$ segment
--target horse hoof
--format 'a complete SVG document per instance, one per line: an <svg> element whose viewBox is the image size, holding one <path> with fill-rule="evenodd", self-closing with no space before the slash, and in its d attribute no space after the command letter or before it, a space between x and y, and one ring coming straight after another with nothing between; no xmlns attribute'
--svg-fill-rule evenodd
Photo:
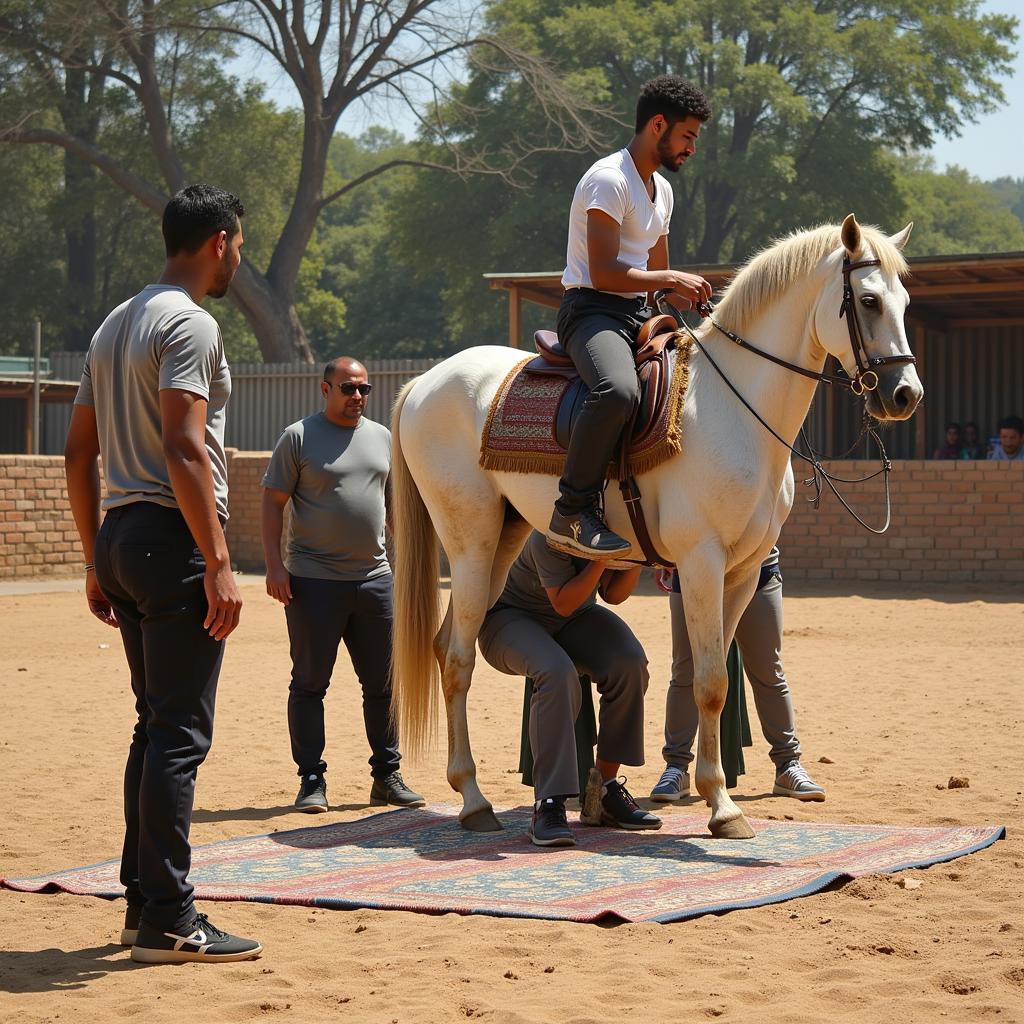
<svg viewBox="0 0 1024 1024"><path fill-rule="evenodd" d="M460 823L464 829L474 832L492 832L501 831L503 827L491 808L487 807L470 813L465 817L460 819Z"/></svg>
<svg viewBox="0 0 1024 1024"><path fill-rule="evenodd" d="M718 823L712 822L708 825L713 838L742 840L755 838L755 834L745 817L741 814L739 817Z"/></svg>

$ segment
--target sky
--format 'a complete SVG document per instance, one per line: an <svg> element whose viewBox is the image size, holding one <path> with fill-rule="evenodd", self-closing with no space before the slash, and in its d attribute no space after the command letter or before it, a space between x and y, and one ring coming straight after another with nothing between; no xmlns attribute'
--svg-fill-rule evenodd
<svg viewBox="0 0 1024 1024"><path fill-rule="evenodd" d="M960 138L938 140L931 152L940 171L952 163L965 168L972 174L984 181L1000 177L1024 178L1024 68L1024 0L988 0L983 6L987 12L1016 15L1020 21L1018 28L1017 55L1012 78L1002 82L1007 103L996 112L981 118L977 124L965 124Z"/></svg>
<svg viewBox="0 0 1024 1024"><path fill-rule="evenodd" d="M974 176L986 181L1001 177L1024 178L1024 0L984 0L981 7L988 12L1013 15L1019 18L1017 49L1012 75L1003 81L1005 103L994 113L980 117L976 124L964 123L960 137L938 138L931 152L939 172L951 165L961 166ZM374 124L387 126L409 137L416 133L416 122L407 110L398 105L377 104L373 106L355 106L347 111L338 128L349 135L357 136ZM250 52L235 60L232 70L242 79L254 76L266 82L269 97L281 106L297 106L297 98L291 83L272 60L265 55L254 60Z"/></svg>

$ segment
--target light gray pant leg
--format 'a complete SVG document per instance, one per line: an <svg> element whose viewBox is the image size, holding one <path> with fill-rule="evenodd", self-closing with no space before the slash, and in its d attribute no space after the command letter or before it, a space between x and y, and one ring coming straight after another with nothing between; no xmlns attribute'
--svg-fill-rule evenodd
<svg viewBox="0 0 1024 1024"><path fill-rule="evenodd" d="M694 670L692 653L683 608L681 594L672 592L669 596L671 621L672 649L672 671L666 698L665 741L662 753L665 763L687 771L693 759L692 751L698 728L699 716L693 693Z"/></svg>
<svg viewBox="0 0 1024 1024"><path fill-rule="evenodd" d="M751 683L754 700L763 735L770 746L770 756L777 768L800 756L801 750L796 734L794 708L781 660L783 628L783 613L782 582L776 576L755 594L738 623L736 639L743 657L745 672Z"/></svg>
<svg viewBox="0 0 1024 1024"><path fill-rule="evenodd" d="M572 659L580 674L589 675L599 694L597 759L635 766L644 765L644 698L649 682L648 663L643 647L625 622L607 608L595 604L574 618L555 636L558 642Z"/></svg>
<svg viewBox="0 0 1024 1024"><path fill-rule="evenodd" d="M578 795L579 783L574 727L582 701L579 673L570 656L552 636L527 613L516 609L506 609L489 616L481 631L479 642L481 652L488 663L501 672L533 678L534 692L530 707L529 732L532 751L535 799Z"/></svg>

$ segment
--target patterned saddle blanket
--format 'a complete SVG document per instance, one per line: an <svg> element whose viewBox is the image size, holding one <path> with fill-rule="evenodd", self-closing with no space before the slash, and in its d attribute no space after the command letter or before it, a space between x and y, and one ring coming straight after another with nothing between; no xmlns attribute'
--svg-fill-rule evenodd
<svg viewBox="0 0 1024 1024"><path fill-rule="evenodd" d="M550 354L550 340L538 339L539 356L526 358L514 366L499 387L491 404L481 441L480 466L490 470L561 475L571 431L589 391L573 366L550 362L543 352ZM680 340L676 347L638 366L642 396L629 441L628 467L632 476L648 472L681 450L681 414L688 383L690 344ZM609 477L617 480L620 467L615 463L609 465Z"/></svg>

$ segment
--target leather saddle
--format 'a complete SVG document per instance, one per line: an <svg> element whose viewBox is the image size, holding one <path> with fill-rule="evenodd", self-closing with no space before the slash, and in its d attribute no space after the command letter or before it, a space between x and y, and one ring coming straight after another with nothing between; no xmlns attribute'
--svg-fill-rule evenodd
<svg viewBox="0 0 1024 1024"><path fill-rule="evenodd" d="M639 333L635 350L635 362L640 383L640 400L636 414L627 428L630 434L620 442L630 447L645 440L657 422L668 395L674 359L669 356L679 329L674 317L662 313L647 320ZM554 331L540 330L534 336L538 355L524 366L523 373L563 377L571 381L560 403L555 417L554 436L560 447L567 450L572 429L589 391Z"/></svg>

